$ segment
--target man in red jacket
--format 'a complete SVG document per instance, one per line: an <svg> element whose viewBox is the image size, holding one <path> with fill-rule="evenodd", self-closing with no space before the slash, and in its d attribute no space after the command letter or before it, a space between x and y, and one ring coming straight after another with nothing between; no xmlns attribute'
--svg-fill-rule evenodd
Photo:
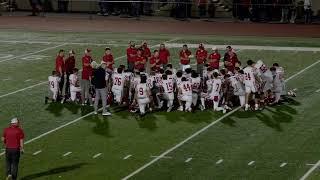
<svg viewBox="0 0 320 180"><path fill-rule="evenodd" d="M185 71L185 69L190 68L190 58L192 57L191 54L192 54L190 50L189 52L188 46L185 44L184 46L183 44L183 49L181 50L179 54L180 62L181 67L182 71Z"/></svg>
<svg viewBox="0 0 320 180"><path fill-rule="evenodd" d="M140 47L137 51L137 56L135 58L135 70L140 71L138 72L143 72L145 69L146 60L145 57L142 56L143 51Z"/></svg>
<svg viewBox="0 0 320 180"><path fill-rule="evenodd" d="M91 106L92 104L92 99L91 99L89 91L90 91L90 84L92 76L93 69L91 65L92 61L91 54L91 49L86 49L85 52L84 56L82 58L82 72L81 89L81 93L82 105L85 105L88 100Z"/></svg>
<svg viewBox="0 0 320 180"><path fill-rule="evenodd" d="M160 46L159 52L159 56L161 63L163 67L163 69L166 69L168 62L169 64L170 58L170 53L168 49L167 49L163 43Z"/></svg>
<svg viewBox="0 0 320 180"><path fill-rule="evenodd" d="M60 49L62 50L59 50L58 54L55 61L55 67L56 71L59 75L61 79L59 83L59 92L62 97L63 97L62 101L64 101L65 91L65 86L66 82L65 75L65 65L64 54L64 50Z"/></svg>
<svg viewBox="0 0 320 180"><path fill-rule="evenodd" d="M75 54L74 50L70 50L69 52L69 56L65 61L66 78L66 85L65 92L66 96L70 97L70 85L69 78L72 73L73 75L73 70L75 67Z"/></svg>
<svg viewBox="0 0 320 180"><path fill-rule="evenodd" d="M209 55L208 62L209 67L213 69L219 69L219 65L221 57L220 53L219 53L217 48L215 47L213 48L212 49L213 52Z"/></svg>
<svg viewBox="0 0 320 180"><path fill-rule="evenodd" d="M224 63L227 70L233 72L234 72L235 67L236 65L239 61L236 54L234 50L230 51L229 51L228 55L229 54L228 60L227 58Z"/></svg>
<svg viewBox="0 0 320 180"><path fill-rule="evenodd" d="M127 52L127 56L128 70L132 72L133 72L135 65L135 60L137 53L137 49L135 48L135 44L134 42L130 42L129 45L129 46L126 51Z"/></svg>
<svg viewBox="0 0 320 180"><path fill-rule="evenodd" d="M204 65L205 64L207 59L208 53L204 47L205 46L201 43L200 42L199 47L196 52L197 69L197 73L199 73L202 77L203 72L202 74Z"/></svg>
<svg viewBox="0 0 320 180"><path fill-rule="evenodd" d="M142 56L145 58L146 62L148 62L150 57L151 57L151 51L149 47L148 46L146 41L144 41L141 47L143 51ZM146 72L149 73L150 73L150 65L149 63L146 63L146 67L144 68L146 68Z"/></svg>
<svg viewBox="0 0 320 180"><path fill-rule="evenodd" d="M161 65L161 61L159 57L159 52L158 50L154 50L154 54L151 56L150 61L150 65L151 71L156 72L160 70Z"/></svg>
<svg viewBox="0 0 320 180"><path fill-rule="evenodd" d="M113 71L114 60L111 50L111 48L107 47L105 50L105 55L103 57L103 62L105 62L107 67L105 68L107 68L112 71Z"/></svg>
<svg viewBox="0 0 320 180"><path fill-rule="evenodd" d="M5 128L2 135L1 139L5 146L6 164L6 173L7 179L17 180L18 169L19 161L21 153L23 153L24 149L23 150L24 142L24 134L23 130L19 127L19 121L17 118L13 118L9 127Z"/></svg>

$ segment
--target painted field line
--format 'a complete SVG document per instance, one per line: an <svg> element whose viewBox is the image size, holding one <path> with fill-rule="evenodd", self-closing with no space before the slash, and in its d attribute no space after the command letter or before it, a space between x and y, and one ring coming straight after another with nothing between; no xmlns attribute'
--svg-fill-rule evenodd
<svg viewBox="0 0 320 180"><path fill-rule="evenodd" d="M35 152L31 155L35 155L34 156L39 154L43 151L41 150L39 150Z"/></svg>
<svg viewBox="0 0 320 180"><path fill-rule="evenodd" d="M172 157L170 156L165 156L161 158L168 159L172 159ZM160 156L157 156L151 155L150 158L156 158Z"/></svg>
<svg viewBox="0 0 320 180"><path fill-rule="evenodd" d="M23 82L26 82L33 81L31 80L33 79L28 79Z"/></svg>
<svg viewBox="0 0 320 180"><path fill-rule="evenodd" d="M93 115L94 111L91 112L85 115L71 121L55 128L51 130L39 135L39 136L33 138L25 142L24 144L28 144L41 138L48 135L65 127L75 123L91 115ZM0 96L0 98L19 92L26 90L26 88L25 88L17 91L13 92ZM29 89L39 85L47 83L47 81L36 84L32 86L26 87ZM165 42L163 43L174 41L179 39L180 38L176 38ZM122 56L115 59L119 59L125 57L127 56ZM0 156L3 156L5 152L1 153L0 152ZM156 46L158 45L154 45L154 47ZM100 109L102 109L101 107Z"/></svg>
<svg viewBox="0 0 320 180"><path fill-rule="evenodd" d="M175 145L169 149L165 151L156 158L145 164L139 168L134 171L130 174L123 178L122 179L122 180L126 180L132 177L142 171L146 168L153 164L168 154L181 146L192 139L208 129L221 121L225 118L231 115L240 109L242 108L240 107L238 107L224 115L218 119L212 122L198 131L193 134L182 141ZM314 66L320 62L320 60L316 62L301 70L296 74L292 75L292 76L285 80L285 82L287 82Z"/></svg>
<svg viewBox="0 0 320 180"><path fill-rule="evenodd" d="M64 154L63 153L63 157L65 157L71 154L72 154L72 152L68 152Z"/></svg>
<svg viewBox="0 0 320 180"><path fill-rule="evenodd" d="M15 94L19 92L21 92L35 87L48 83L47 81L43 81L43 82L38 83L27 87L25 88L20 89L6 94L0 95L0 99L1 98L14 94Z"/></svg>
<svg viewBox="0 0 320 180"><path fill-rule="evenodd" d="M250 166L254 164L255 162L256 161L252 161L248 163L248 166Z"/></svg>
<svg viewBox="0 0 320 180"><path fill-rule="evenodd" d="M308 178L312 172L320 166L320 160L310 168L300 179L300 180L304 180Z"/></svg>
<svg viewBox="0 0 320 180"><path fill-rule="evenodd" d="M91 158L95 159L102 155L102 153L99 153L95 155Z"/></svg>
<svg viewBox="0 0 320 180"><path fill-rule="evenodd" d="M2 79L2 81L9 81L11 79L9 78L4 78L6 79Z"/></svg>
<svg viewBox="0 0 320 180"><path fill-rule="evenodd" d="M316 93L319 93L320 91L320 89L316 90Z"/></svg>
<svg viewBox="0 0 320 180"><path fill-rule="evenodd" d="M216 164L219 164L223 162L223 159L221 159L217 161Z"/></svg>
<svg viewBox="0 0 320 180"><path fill-rule="evenodd" d="M308 163L308 164L305 165L307 166L314 166L315 164Z"/></svg>
<svg viewBox="0 0 320 180"><path fill-rule="evenodd" d="M185 160L185 163L191 162L190 161L194 158L189 158Z"/></svg>
<svg viewBox="0 0 320 180"><path fill-rule="evenodd" d="M123 158L124 160L128 159L133 155L128 155Z"/></svg>
<svg viewBox="0 0 320 180"><path fill-rule="evenodd" d="M16 56L11 58L5 59L0 61L0 63L3 62L4 62L15 59L24 57L35 54L49 50L57 48L63 46L67 45L69 43L65 43L55 46L50 47L37 51L25 54L18 56Z"/></svg>
<svg viewBox="0 0 320 180"><path fill-rule="evenodd" d="M282 167L283 167L287 165L287 163L283 163L279 166Z"/></svg>

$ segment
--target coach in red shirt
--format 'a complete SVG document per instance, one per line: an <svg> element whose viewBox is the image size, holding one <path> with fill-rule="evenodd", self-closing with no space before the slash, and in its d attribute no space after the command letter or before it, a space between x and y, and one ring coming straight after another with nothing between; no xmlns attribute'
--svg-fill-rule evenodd
<svg viewBox="0 0 320 180"><path fill-rule="evenodd" d="M81 91L82 105L85 105L88 100L89 100L91 106L92 104L92 100L90 96L89 89L90 91L90 83L92 75L92 73L93 69L91 65L92 61L91 54L91 49L86 49L85 52L84 56L82 58L82 74L81 87Z"/></svg>
<svg viewBox="0 0 320 180"><path fill-rule="evenodd" d="M69 53L69 57L65 60L65 64L66 78L66 83L65 94L69 96L70 83L69 82L69 77L73 72L74 67L75 69L75 52L72 50L70 50Z"/></svg>
<svg viewBox="0 0 320 180"><path fill-rule="evenodd" d="M7 179L9 179L16 180L17 178L19 161L20 157L20 153L23 153L24 138L24 134L23 130L19 127L19 122L17 118L13 118L11 121L11 125L7 128L4 129L3 134L1 139L5 146L6 162L6 171Z"/></svg>
<svg viewBox="0 0 320 180"><path fill-rule="evenodd" d="M216 47L212 48L212 50L213 52L209 55L208 60L208 64L210 68L215 69L219 69L219 65L221 57L220 53L219 53L217 48Z"/></svg>
<svg viewBox="0 0 320 180"><path fill-rule="evenodd" d="M199 47L196 52L197 69L197 73L198 73L202 76L203 73L201 72L203 72L204 62L205 64L207 59L208 53L204 47L205 46L201 43L200 42Z"/></svg>
<svg viewBox="0 0 320 180"><path fill-rule="evenodd" d="M192 53L189 50L187 45L183 45L183 49L180 51L179 55L181 68L182 70L183 71L188 68L190 68L190 57Z"/></svg>
<svg viewBox="0 0 320 180"><path fill-rule="evenodd" d="M137 49L135 47L135 43L131 42L130 41L129 46L126 51L127 52L127 56L128 70L132 72L133 72L135 65L135 59L137 55Z"/></svg>
<svg viewBox="0 0 320 180"><path fill-rule="evenodd" d="M234 51L235 50L229 51L228 55L229 54L228 60L227 58L224 63L225 64L225 68L229 71L234 72L234 71L236 65L239 61L235 52Z"/></svg>
<svg viewBox="0 0 320 180"><path fill-rule="evenodd" d="M155 71L153 72L159 71L161 66L161 62L159 56L159 52L158 50L154 50L154 54L151 56L150 61L150 65L151 71Z"/></svg>
<svg viewBox="0 0 320 180"><path fill-rule="evenodd" d="M143 72L145 69L146 60L145 57L142 56L143 51L140 47L137 52L137 56L135 58L135 70L140 71L138 72Z"/></svg>
<svg viewBox="0 0 320 180"><path fill-rule="evenodd" d="M170 58L170 53L168 49L167 49L163 43L160 46L159 52L159 56L161 63L163 67L163 69L166 69L168 62L169 64Z"/></svg>
<svg viewBox="0 0 320 180"><path fill-rule="evenodd" d="M111 50L111 48L107 47L105 50L105 55L103 57L103 62L105 62L107 67L105 67L112 71L113 70L114 60Z"/></svg>
<svg viewBox="0 0 320 180"><path fill-rule="evenodd" d="M65 67L64 54L64 50L59 50L58 54L55 61L55 67L56 71L59 75L61 79L59 83L59 91L64 98L65 92L65 86L66 82L65 77Z"/></svg>

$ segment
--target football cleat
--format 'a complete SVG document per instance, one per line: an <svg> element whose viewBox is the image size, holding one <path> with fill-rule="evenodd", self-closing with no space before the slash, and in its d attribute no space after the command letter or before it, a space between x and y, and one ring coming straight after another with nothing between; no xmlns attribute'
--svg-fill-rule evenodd
<svg viewBox="0 0 320 180"><path fill-rule="evenodd" d="M105 112L101 115L106 116L111 116L111 113L109 112Z"/></svg>
<svg viewBox="0 0 320 180"><path fill-rule="evenodd" d="M171 105L167 110L167 112L171 112L171 111L173 107Z"/></svg>
<svg viewBox="0 0 320 180"><path fill-rule="evenodd" d="M183 111L183 107L181 106L177 109L179 111Z"/></svg>

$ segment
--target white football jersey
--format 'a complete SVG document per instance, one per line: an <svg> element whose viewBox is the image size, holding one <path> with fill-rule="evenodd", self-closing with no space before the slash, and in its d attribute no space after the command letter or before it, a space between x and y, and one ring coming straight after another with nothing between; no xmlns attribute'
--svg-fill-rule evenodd
<svg viewBox="0 0 320 180"><path fill-rule="evenodd" d="M256 80L255 78L257 74L256 68L250 67L252 66L247 66L247 67L243 69L245 77L245 82L253 82L253 84Z"/></svg>
<svg viewBox="0 0 320 180"><path fill-rule="evenodd" d="M147 79L147 85L151 90L153 88L154 82L154 78L155 80L154 76L149 76Z"/></svg>
<svg viewBox="0 0 320 180"><path fill-rule="evenodd" d="M56 76L50 76L48 77L49 85L50 89L57 90L58 90L60 79L60 77Z"/></svg>
<svg viewBox="0 0 320 180"><path fill-rule="evenodd" d="M179 85L179 87L183 96L192 96L192 83L188 81L182 81Z"/></svg>
<svg viewBox="0 0 320 180"><path fill-rule="evenodd" d="M122 90L124 86L125 79L124 74L114 73L116 74L113 74L112 78L113 86L112 84L112 89Z"/></svg>
<svg viewBox="0 0 320 180"><path fill-rule="evenodd" d="M79 79L77 75L73 74L72 73L69 77L69 80L70 86L77 87L79 87L80 83L79 85Z"/></svg>
<svg viewBox="0 0 320 180"><path fill-rule="evenodd" d="M198 92L200 91L201 79L202 78L198 77L196 78L191 78L192 87L192 91L197 93Z"/></svg>
<svg viewBox="0 0 320 180"><path fill-rule="evenodd" d="M126 81L130 81L133 76L134 75L130 72L124 72L123 74Z"/></svg>
<svg viewBox="0 0 320 180"><path fill-rule="evenodd" d="M167 79L169 80L162 80L162 83L161 84L163 88L165 93L172 93L174 89L174 85L173 80Z"/></svg>
<svg viewBox="0 0 320 180"><path fill-rule="evenodd" d="M162 79L162 74L158 73L156 73L154 77L155 85L158 87L160 87Z"/></svg>
<svg viewBox="0 0 320 180"><path fill-rule="evenodd" d="M215 96L219 95L221 90L222 83L221 79L217 78L213 78L215 79L208 80L207 83L208 87L211 87L210 95Z"/></svg>
<svg viewBox="0 0 320 180"><path fill-rule="evenodd" d="M235 95L245 95L245 89L244 85L241 81L239 77L240 76L234 76L230 77L231 84L233 88L234 94Z"/></svg>
<svg viewBox="0 0 320 180"><path fill-rule="evenodd" d="M140 84L140 83L136 86L137 96L139 99L146 98L148 97L148 93L147 93L149 89L146 83Z"/></svg>

